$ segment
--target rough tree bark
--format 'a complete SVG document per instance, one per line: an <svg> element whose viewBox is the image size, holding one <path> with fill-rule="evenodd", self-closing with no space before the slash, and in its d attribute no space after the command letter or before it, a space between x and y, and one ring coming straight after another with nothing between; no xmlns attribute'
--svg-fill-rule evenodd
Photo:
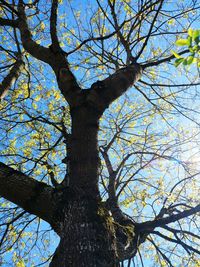
<svg viewBox="0 0 200 267"><path fill-rule="evenodd" d="M99 161L98 157L97 136L99 114L87 104L86 97L82 97L86 99L79 104L81 105L71 109L72 125L72 133L68 140L67 146L68 150L67 161L68 166L67 188L63 191L61 203L58 209L53 226L55 230L59 235L61 239L60 244L50 265L51 267L60 266L115 266L115 258L114 232L112 229L112 224L108 223L110 219L109 215L102 206L98 190L98 169Z"/></svg>

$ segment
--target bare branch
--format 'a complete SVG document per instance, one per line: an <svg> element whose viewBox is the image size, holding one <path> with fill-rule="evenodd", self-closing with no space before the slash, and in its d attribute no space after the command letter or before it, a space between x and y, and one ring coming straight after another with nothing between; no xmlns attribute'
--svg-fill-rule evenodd
<svg viewBox="0 0 200 267"><path fill-rule="evenodd" d="M57 24L57 12L58 4L58 0L53 0L51 9L50 24L50 31L52 43L51 48L52 46L53 51L60 51L58 50L62 51L61 46L60 48L59 41L57 35L57 28L56 30Z"/></svg>
<svg viewBox="0 0 200 267"><path fill-rule="evenodd" d="M127 22L128 21L124 21L119 27L118 29L111 33L104 36L93 37L83 40L77 47L70 51L68 52L64 52L67 54L65 55L69 55L77 51L78 50L84 45L91 41L101 41L106 40L117 34L117 33Z"/></svg>
<svg viewBox="0 0 200 267"><path fill-rule="evenodd" d="M168 241L175 243L182 246L188 253L189 255L191 250L192 251L195 252L195 253L200 255L200 251L189 245L185 243L178 238L179 239L174 239L161 233L157 231L153 231L152 233L157 235Z"/></svg>
<svg viewBox="0 0 200 267"><path fill-rule="evenodd" d="M115 11L115 2L112 4L110 0L108 0L108 3L110 7L112 16L113 17L115 29L117 30L117 34L123 46L126 51L127 55L127 63L131 63L130 62L132 59L133 58L131 52L130 48L129 43L124 37L120 30L119 31L119 27L117 19L117 15Z"/></svg>
<svg viewBox="0 0 200 267"><path fill-rule="evenodd" d="M155 245L157 244L153 241L152 237L151 240L149 237L148 240L152 243L156 250L162 257L165 261L166 262L168 263L170 267L174 267L174 264L173 266L170 260L161 250L158 245Z"/></svg>
<svg viewBox="0 0 200 267"><path fill-rule="evenodd" d="M4 0L0 0L1 3L5 6L11 11L18 16L19 16L19 12L18 14L17 10L14 9L12 5L8 3Z"/></svg>
<svg viewBox="0 0 200 267"><path fill-rule="evenodd" d="M168 62L172 60L173 59L175 59L175 56L173 55L171 55L167 57L159 60L150 62L142 65L143 70L149 67L156 66L160 65L160 64ZM187 49L178 53L180 54L178 55L182 55L187 53L190 51Z"/></svg>
<svg viewBox="0 0 200 267"><path fill-rule="evenodd" d="M149 39L151 36L151 35L153 28L158 16L161 9L164 1L162 0L160 2L160 4L157 10L152 22L151 23L151 24L148 34L142 47L136 57L136 60L140 57L144 50L147 44Z"/></svg>
<svg viewBox="0 0 200 267"><path fill-rule="evenodd" d="M143 223L138 224L137 226L137 230L138 232L142 232L145 230L150 230L150 231L157 227L161 227L164 225L166 225L177 221L184 218L188 217L197 213L200 212L200 204L190 209L172 215L164 218L160 218L152 221L148 221Z"/></svg>
<svg viewBox="0 0 200 267"><path fill-rule="evenodd" d="M0 86L0 99L2 100L5 96L12 85L18 78L20 74L20 72L24 66L24 63L20 57L13 66L8 74L3 80Z"/></svg>

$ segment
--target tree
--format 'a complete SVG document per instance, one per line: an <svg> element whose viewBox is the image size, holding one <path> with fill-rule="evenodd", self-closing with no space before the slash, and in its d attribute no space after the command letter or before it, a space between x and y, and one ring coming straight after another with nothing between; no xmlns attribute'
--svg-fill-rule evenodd
<svg viewBox="0 0 200 267"><path fill-rule="evenodd" d="M194 162L183 161L197 152L198 139L192 148L192 143L199 132L185 130L186 125L198 124L198 93L195 72L195 64L188 68L175 69L172 63L177 54L172 54L171 50L176 50L175 41L186 35L190 27L195 28L199 7L196 1L177 1L173 3L161 0L149 1L97 1L78 3L74 1L40 0L30 1L16 0L8 1L0 0L1 6L1 84L0 91L1 133L0 195L5 199L1 201L1 253L12 254L13 266L25 266L38 265L28 256L31 250L43 245L42 258L44 262L50 261L50 267L78 266L105 267L124 266L125 261L129 267L138 256L141 261L138 266L144 266L142 249L152 251L151 264L156 262L157 266L188 266L198 266L200 252L198 248L199 241L197 217L200 210L198 194L198 170ZM60 238L60 242L53 256L48 258L45 251L48 230L42 220L47 222ZM187 48L177 51L179 56L186 55L191 52ZM181 127L178 126L178 116L185 118ZM6 266L6 256L1 261ZM167 244L162 248L162 240ZM173 76L174 71L179 77Z"/></svg>

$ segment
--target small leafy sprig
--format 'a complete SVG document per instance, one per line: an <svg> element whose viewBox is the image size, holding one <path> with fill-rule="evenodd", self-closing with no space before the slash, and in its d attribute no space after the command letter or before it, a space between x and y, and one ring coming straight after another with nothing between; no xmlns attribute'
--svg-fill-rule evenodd
<svg viewBox="0 0 200 267"><path fill-rule="evenodd" d="M200 67L200 30L194 30L190 28L188 31L188 35L187 39L180 39L175 42L176 45L179 46L187 46L190 53L187 57L183 57L176 52L174 51L172 51L173 54L176 58L174 65L177 67L178 66L181 64L186 65L184 66L190 65L193 63L197 63L197 66Z"/></svg>

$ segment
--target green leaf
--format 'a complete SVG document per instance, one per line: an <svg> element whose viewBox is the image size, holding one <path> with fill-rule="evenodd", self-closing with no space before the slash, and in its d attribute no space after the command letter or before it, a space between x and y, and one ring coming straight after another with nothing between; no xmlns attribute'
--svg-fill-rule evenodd
<svg viewBox="0 0 200 267"><path fill-rule="evenodd" d="M194 30L192 36L193 40L194 39L200 36L200 30Z"/></svg>
<svg viewBox="0 0 200 267"><path fill-rule="evenodd" d="M187 58L187 65L189 65L193 63L194 57L193 55L189 56Z"/></svg>
<svg viewBox="0 0 200 267"><path fill-rule="evenodd" d="M189 44L187 45L191 47L192 45L192 37L189 36L188 38L188 42Z"/></svg>
<svg viewBox="0 0 200 267"><path fill-rule="evenodd" d="M176 41L175 44L179 46L189 45L190 44L188 39L180 39Z"/></svg>
<svg viewBox="0 0 200 267"><path fill-rule="evenodd" d="M192 48L194 53L198 52L199 50L199 46L198 45L194 45Z"/></svg>
<svg viewBox="0 0 200 267"><path fill-rule="evenodd" d="M180 65L184 60L184 58L178 58L180 59L176 59L174 64L176 67Z"/></svg>
<svg viewBox="0 0 200 267"><path fill-rule="evenodd" d="M195 52L194 47L190 47L189 50L192 54L193 53Z"/></svg>
<svg viewBox="0 0 200 267"><path fill-rule="evenodd" d="M193 35L193 29L191 28L190 29L189 27L188 34L191 38Z"/></svg>
<svg viewBox="0 0 200 267"><path fill-rule="evenodd" d="M187 59L186 57L183 61L183 65L186 65L184 66L188 65Z"/></svg>

